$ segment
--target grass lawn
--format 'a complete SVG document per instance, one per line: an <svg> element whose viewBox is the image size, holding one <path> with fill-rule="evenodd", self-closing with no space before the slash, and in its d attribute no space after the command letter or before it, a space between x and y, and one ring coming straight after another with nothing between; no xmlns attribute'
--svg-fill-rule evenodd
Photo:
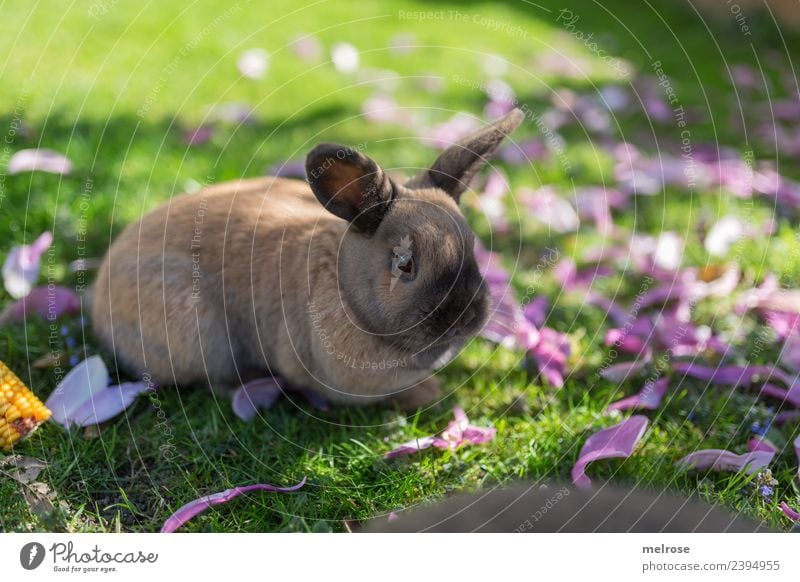
<svg viewBox="0 0 800 582"><path fill-rule="evenodd" d="M48 279L70 287L81 282L67 267L75 258L100 257L119 229L172 196L203 183L264 175L274 165L301 158L317 141L368 142L369 155L390 168L416 168L432 162L437 151L422 144L413 128L363 119L361 103L388 84L396 102L412 110L422 125L436 125L461 110L482 118L486 95L470 83L487 81L487 55L502 55L509 63L504 79L531 110L546 110L559 90L591 95L611 83L628 88L635 75L622 76L605 56L622 59L641 75L652 75L659 60L681 105L690 113L692 143L714 143L778 163L780 173L799 179L796 156L780 155L756 138L749 93L735 90L726 67L740 63L763 69L773 99L789 95L781 80L800 46L797 34L779 35L767 15L748 14L753 34L746 36L727 12L704 23L690 7L667 1L540 2L364 3L274 1L269 3L195 1L190 3L45 1L4 3L0 53L0 170L0 231L7 233L0 255L50 229L55 235L54 252L45 259ZM339 408L324 413L285 400L249 424L237 419L228 402L204 390L164 388L99 428L67 431L49 422L14 451L48 463L40 478L57 496L53 512L32 511L16 482L0 475L0 531L156 531L176 508L202 495L257 481L289 486L308 475L309 485L295 495L254 494L201 515L187 525L185 531L342 531L346 520L364 520L439 499L448 494L518 481L565 482L587 436L621 419L603 414L608 403L641 389L641 378L613 384L596 374L608 354L603 335L613 324L580 293L564 293L549 268L540 277L535 271L547 246L577 260L587 251L610 243L589 224L574 233L556 234L511 210L512 235L491 234L492 247L502 253L520 292L530 283L552 303L546 325L569 335L572 348L565 387L556 391L525 364L525 354L476 339L439 374L450 396L438 407L408 418L396 410ZM692 494L786 530L790 523L775 508L782 499L798 506L797 460L791 447L798 425L771 426L768 436L781 450L771 467L779 484L769 502L755 492L751 477L728 473L678 472L674 461L699 448L728 448L741 453L755 423L763 423L775 413L776 403L674 374L668 399L654 412L640 448L629 460L597 462L588 470L593 477ZM797 219L765 198L740 199L720 187L701 192L669 187L655 196L637 196L626 211L615 212L614 223L642 235L673 231L685 239L684 266L708 267L738 261L745 289L772 272L788 287L800 282L800 244L795 236ZM576 123L563 127L564 153L520 165L499 163L514 189L550 184L566 194L576 185L616 185L610 144L627 140L650 154L680 153L681 131L673 119L657 124L633 102L604 137ZM0 357L44 400L56 384L54 370L31 367L35 360L57 349L80 359L103 351L74 317L55 326L36 320L0 328ZM450 452L434 450L390 462L381 457L396 444L444 429L455 403L466 409L475 423L498 428L496 440ZM696 322L743 336L732 362L774 363L781 345L751 346L763 329L757 317L734 317L732 297L700 302L694 315ZM700 227L732 213L757 226L774 216L777 231L742 241L735 257L711 258L697 234ZM47 147L69 156L75 167L68 177L39 172L4 175L9 154L30 147ZM213 110L226 103L244 103L255 109L251 123L218 123L209 142L188 146L183 133L211 120ZM633 299L641 285L641 274L619 271L597 282L595 287L624 302ZM240 53L255 46L271 52L270 69L261 79L243 78L235 65ZM359 48L361 72L347 75L332 67L327 50L342 40ZM301 61L290 44L301 33L312 33L325 48L319 60ZM581 74L569 74L549 64L557 53L580 62ZM491 229L476 211L468 210L477 232L488 244ZM390 48L410 33L417 48L408 52ZM519 139L542 137L528 121L519 131ZM568 29L562 7L579 16ZM596 46L574 31L595 34Z"/></svg>

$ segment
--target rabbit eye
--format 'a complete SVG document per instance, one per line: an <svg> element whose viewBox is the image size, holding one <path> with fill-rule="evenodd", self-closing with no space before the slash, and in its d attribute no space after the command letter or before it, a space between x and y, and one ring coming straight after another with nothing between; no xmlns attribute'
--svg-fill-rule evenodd
<svg viewBox="0 0 800 582"><path fill-rule="evenodd" d="M402 252L398 253L393 253L391 263L393 274L407 281L412 280L416 273L416 266L412 255L408 252Z"/></svg>

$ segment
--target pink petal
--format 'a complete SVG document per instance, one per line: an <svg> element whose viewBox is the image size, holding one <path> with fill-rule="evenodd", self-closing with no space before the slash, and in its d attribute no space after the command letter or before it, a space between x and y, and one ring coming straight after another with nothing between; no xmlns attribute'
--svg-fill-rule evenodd
<svg viewBox="0 0 800 582"><path fill-rule="evenodd" d="M579 453L578 460L572 469L571 475L573 482L577 487L586 488L591 487L591 481L584 471L589 463L598 460L614 458L626 458L630 456L646 430L649 421L643 416L637 415L629 418L618 424L595 433L589 437Z"/></svg>
<svg viewBox="0 0 800 582"><path fill-rule="evenodd" d="M5 290L14 298L20 298L28 295L35 284L39 276L41 256L48 250L52 243L53 237L51 233L47 231L41 234L32 244L12 247L4 263L2 270L2 274Z"/></svg>
<svg viewBox="0 0 800 582"><path fill-rule="evenodd" d="M677 362L674 367L675 371L698 379L705 380L711 383L726 385L740 385L763 381L773 377L789 385L793 384L791 377L778 368L758 365L748 366L722 365L715 368L692 362Z"/></svg>
<svg viewBox="0 0 800 582"><path fill-rule="evenodd" d="M800 520L800 512L792 508L785 502L781 502L779 506L781 511L790 519L793 521L797 521Z"/></svg>
<svg viewBox="0 0 800 582"><path fill-rule="evenodd" d="M109 387L94 393L76 410L67 416L67 424L73 423L80 427L98 424L111 419L127 409L136 399L141 394L152 389L150 383L140 382L133 382Z"/></svg>
<svg viewBox="0 0 800 582"><path fill-rule="evenodd" d="M42 287L34 287L29 294L6 306L0 314L0 326L11 323L21 323L30 315L36 315L51 322L63 316L79 312L81 307L80 299L72 290L56 285Z"/></svg>
<svg viewBox="0 0 800 582"><path fill-rule="evenodd" d="M760 451L770 453L778 453L778 448L772 442L767 439L763 437L754 437L749 440L747 444L747 448L748 452Z"/></svg>
<svg viewBox="0 0 800 582"><path fill-rule="evenodd" d="M8 162L7 173L10 175L26 172L40 171L64 175L69 173L72 169L72 165L69 159L62 155L52 150L41 148L43 149L27 149L21 150L12 155Z"/></svg>
<svg viewBox="0 0 800 582"><path fill-rule="evenodd" d="M684 457L677 462L676 466L682 469L692 469L737 472L743 471L749 474L759 471L770 464L776 452L758 450L738 455L727 450L713 449L705 449L696 451Z"/></svg>
<svg viewBox="0 0 800 582"><path fill-rule="evenodd" d="M88 358L77 365L60 381L45 403L52 413L52 419L66 428L75 420L75 414L86 402L91 400L92 396L106 389L109 381L108 371L101 357L96 355Z"/></svg>
<svg viewBox="0 0 800 582"><path fill-rule="evenodd" d="M478 129L480 125L474 117L466 113L458 113L447 121L434 127L423 136L423 142L432 147L444 149L457 142L467 135Z"/></svg>
<svg viewBox="0 0 800 582"><path fill-rule="evenodd" d="M794 440L793 444L795 451L796 457L798 461L798 477L800 480L800 435Z"/></svg>
<svg viewBox="0 0 800 582"><path fill-rule="evenodd" d="M298 484L290 487L278 487L267 484L256 484L232 488L221 492L202 497L183 506L179 509L166 520L161 529L161 533L172 533L182 526L192 518L213 506L225 503L243 494L255 491L264 491L282 493L287 493L297 491L306 484L305 476Z"/></svg>
<svg viewBox="0 0 800 582"><path fill-rule="evenodd" d="M249 422L255 417L258 409L268 410L273 406L281 394L281 388L278 382L273 378L269 377L254 380L246 383L239 387L233 395L232 406L234 413L242 420Z"/></svg>
<svg viewBox="0 0 800 582"><path fill-rule="evenodd" d="M606 314L617 326L625 326L629 317L628 311L624 309L611 300L596 291L590 290L586 295L586 303L593 305L605 310Z"/></svg>
<svg viewBox="0 0 800 582"><path fill-rule="evenodd" d="M465 444L481 444L492 440L496 434L496 429L492 427L479 427L470 424L467 415L461 407L457 406L453 408L454 420L450 422L445 430L438 436L423 437L404 443L385 454L385 458L390 459L398 456L412 454L432 446L436 448L454 450Z"/></svg>
<svg viewBox="0 0 800 582"><path fill-rule="evenodd" d="M317 60L321 57L323 50L322 43L314 36L309 34L297 36L292 43L292 48L299 59L306 61L312 61Z"/></svg>
<svg viewBox="0 0 800 582"><path fill-rule="evenodd" d="M555 190L549 186L545 186L536 190L521 188L518 195L519 200L530 210L531 218L540 222L557 233L563 233L577 231L580 225L580 220L575 210L568 200L556 194Z"/></svg>
<svg viewBox="0 0 800 582"><path fill-rule="evenodd" d="M617 410L622 411L637 409L655 410L659 407L664 396L669 388L669 383L667 378L662 378L654 382L648 382L641 391L633 395L615 402L608 406L607 411Z"/></svg>
<svg viewBox="0 0 800 582"><path fill-rule="evenodd" d="M800 334L795 333L788 336L784 342L783 347L779 356L780 362L789 369L794 370L800 370Z"/></svg>
<svg viewBox="0 0 800 582"><path fill-rule="evenodd" d="M268 52L261 48L253 48L245 51L240 55L237 61L237 67L243 76L253 79L260 79L265 75L268 69L270 56Z"/></svg>

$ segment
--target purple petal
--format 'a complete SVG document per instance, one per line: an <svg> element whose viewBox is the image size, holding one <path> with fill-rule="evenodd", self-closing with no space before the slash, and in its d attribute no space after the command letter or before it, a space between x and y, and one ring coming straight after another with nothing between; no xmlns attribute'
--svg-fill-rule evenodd
<svg viewBox="0 0 800 582"><path fill-rule="evenodd" d="M759 450L738 455L727 450L713 449L705 449L696 451L684 457L677 462L676 466L682 469L691 469L736 472L743 472L750 474L759 471L769 465L776 453L774 452Z"/></svg>
<svg viewBox="0 0 800 582"><path fill-rule="evenodd" d="M52 245L53 235L47 231L41 234L32 244L12 247L2 267L2 275L5 289L15 299L28 295L38 279L40 268L40 260L42 255Z"/></svg>
<svg viewBox="0 0 800 582"><path fill-rule="evenodd" d="M705 380L711 383L736 386L765 381L771 377L775 378L788 385L793 385L792 378L787 374L778 368L758 365L748 366L724 365L715 368L692 362L677 362L674 367L675 371L698 379Z"/></svg>
<svg viewBox="0 0 800 582"><path fill-rule="evenodd" d="M559 388L563 387L567 369L567 361L570 354L569 340L567 335L546 327L539 330L539 340L533 348L529 351L537 363L540 372L550 385Z"/></svg>
<svg viewBox="0 0 800 582"><path fill-rule="evenodd" d="M69 159L62 155L54 151L47 149L25 149L17 152L9 158L7 173L10 175L26 172L40 171L64 175L69 173L72 169L72 165Z"/></svg>
<svg viewBox="0 0 800 582"><path fill-rule="evenodd" d="M790 411L784 411L777 414L775 416L773 419L773 423L777 426L782 426L783 424L800 421L800 410L792 410Z"/></svg>
<svg viewBox="0 0 800 582"><path fill-rule="evenodd" d="M773 443L764 437L754 437L749 440L747 444L747 448L748 452L760 451L764 452L773 453L778 453L778 448Z"/></svg>
<svg viewBox="0 0 800 582"><path fill-rule="evenodd" d="M269 66L270 55L267 51L261 48L253 48L245 51L240 55L237 61L237 67L243 76L253 79L261 79L266 73Z"/></svg>
<svg viewBox="0 0 800 582"><path fill-rule="evenodd" d="M637 376L641 371L645 369L649 362L650 356L646 352L645 357L635 360L611 365L601 370L600 375L604 378L615 383L620 383L625 381L630 378Z"/></svg>
<svg viewBox="0 0 800 582"><path fill-rule="evenodd" d="M393 449L385 454L385 459L391 459L400 456L412 454L431 447L437 438L430 436L426 437L422 437L406 442Z"/></svg>
<svg viewBox="0 0 800 582"><path fill-rule="evenodd" d="M279 383L271 377L254 380L246 383L239 387L233 395L232 406L234 413L242 420L249 422L255 417L258 409L268 410L273 406L282 393Z"/></svg>
<svg viewBox="0 0 800 582"><path fill-rule="evenodd" d="M498 153L498 157L508 164L517 165L529 164L533 161L543 159L547 156L548 152L547 148L543 142L537 139L523 141L520 143L508 144L502 147Z"/></svg>
<svg viewBox="0 0 800 582"><path fill-rule="evenodd" d="M779 506L781 511L790 519L793 521L797 521L800 520L800 512L792 508L785 502L781 502Z"/></svg>
<svg viewBox="0 0 800 582"><path fill-rule="evenodd" d="M194 517L213 506L225 503L243 494L255 491L264 491L282 493L295 492L305 485L306 481L305 477L297 484L290 487L278 487L267 484L256 484L232 488L221 492L202 497L183 506L179 509L166 520L161 529L161 533L172 533Z"/></svg>
<svg viewBox="0 0 800 582"><path fill-rule="evenodd" d="M53 420L66 428L75 420L75 414L86 402L91 400L92 396L106 389L109 381L108 371L100 356L95 355L88 358L80 363L67 374L58 384L45 403L46 407L51 410Z"/></svg>
<svg viewBox="0 0 800 582"><path fill-rule="evenodd" d="M780 362L789 369L794 370L800 370L800 334L795 333L788 336L784 342L783 347L779 356Z"/></svg>
<svg viewBox="0 0 800 582"><path fill-rule="evenodd" d="M184 131L182 138L184 143L189 146L195 146L205 144L213 137L214 131L214 126L210 124L205 124L194 128Z"/></svg>
<svg viewBox="0 0 800 582"><path fill-rule="evenodd" d="M489 317L480 334L487 339L508 348L518 346L527 351L539 342L539 333L535 326L526 318L516 300L514 291L510 284L510 276L500 263L500 256L496 253L485 250L476 238L474 253L481 272L489 288L491 301Z"/></svg>
<svg viewBox="0 0 800 582"><path fill-rule="evenodd" d="M662 378L654 382L648 382L641 391L633 395L615 402L608 406L607 411L617 410L622 411L637 409L655 410L659 407L664 396L669 388L669 383L667 378Z"/></svg>
<svg viewBox="0 0 800 582"><path fill-rule="evenodd" d="M56 285L42 287L34 287L29 294L5 307L0 315L0 326L10 323L19 323L24 321L28 315L35 315L47 320L51 321L67 315L79 312L81 307L80 299L72 290Z"/></svg>
<svg viewBox="0 0 800 582"><path fill-rule="evenodd" d="M795 451L796 457L798 461L798 478L800 478L800 435L794 440L793 444Z"/></svg>
<svg viewBox="0 0 800 582"><path fill-rule="evenodd" d="M571 474L573 482L577 487L586 488L591 487L591 481L584 471L589 463L597 460L615 458L626 458L630 456L646 430L648 423L647 417L635 415L618 424L595 433L589 437L579 453L578 460L572 469Z"/></svg>
<svg viewBox="0 0 800 582"><path fill-rule="evenodd" d="M538 328L543 326L547 318L550 306L547 297L540 295L531 300L523 309L523 314L528 321Z"/></svg>
<svg viewBox="0 0 800 582"><path fill-rule="evenodd" d="M102 423L116 416L131 406L139 395L151 389L151 384L143 382L133 382L109 387L93 394L76 410L68 415L67 422L83 427Z"/></svg>
<svg viewBox="0 0 800 582"><path fill-rule="evenodd" d="M788 390L774 385L770 383L765 383L760 390L760 394L769 397L774 398L784 403L788 403L796 407L800 407L800 384L792 384Z"/></svg>
<svg viewBox="0 0 800 582"><path fill-rule="evenodd" d="M586 294L586 302L590 304L604 309L609 318L618 326L625 326L629 317L628 312L610 299L595 291L591 290Z"/></svg>

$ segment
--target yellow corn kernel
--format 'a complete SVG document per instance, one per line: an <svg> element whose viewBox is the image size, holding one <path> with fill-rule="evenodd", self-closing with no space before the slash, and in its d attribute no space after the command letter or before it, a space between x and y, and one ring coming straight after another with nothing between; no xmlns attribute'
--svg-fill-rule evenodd
<svg viewBox="0 0 800 582"><path fill-rule="evenodd" d="M0 449L10 449L16 442L32 433L40 424L50 418L51 412L45 406L1 360L0 363Z"/></svg>

